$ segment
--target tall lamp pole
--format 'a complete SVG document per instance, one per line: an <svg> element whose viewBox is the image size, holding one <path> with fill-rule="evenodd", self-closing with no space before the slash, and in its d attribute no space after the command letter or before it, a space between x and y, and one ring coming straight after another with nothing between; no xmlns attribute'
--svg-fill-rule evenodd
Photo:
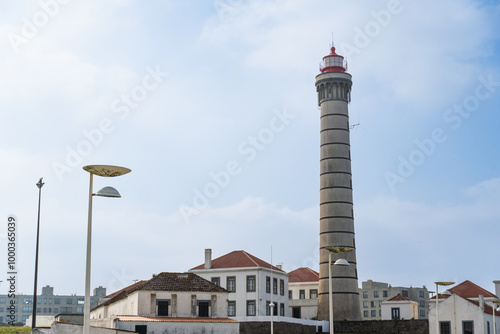
<svg viewBox="0 0 500 334"><path fill-rule="evenodd" d="M105 187L95 194L93 192L93 174L103 177L115 177L129 173L131 170L127 168L123 167L108 165L89 165L82 168L90 173L89 198L88 220L87 239L86 264L85 289L84 308L84 319L83 334L90 334L90 287L91 265L91 247L92 225L92 196L97 195L95 196L112 197L117 198L121 197L117 190L111 187Z"/></svg>
<svg viewBox="0 0 500 334"><path fill-rule="evenodd" d="M325 247L329 252L329 259L328 263L329 273L329 330L330 334L334 334L333 317L333 302L332 271L331 254L334 253L341 254L350 252L355 249L352 247L340 247L336 246L334 247ZM349 262L344 259L337 259L333 265L342 266L348 266Z"/></svg>
<svg viewBox="0 0 500 334"><path fill-rule="evenodd" d="M39 190L38 211L37 229L36 242L35 266L34 281L33 305L32 316L32 329L36 328L36 320L37 298L37 283L38 265L38 261L39 239L40 219L41 197L41 190L44 184L42 181L44 177L42 177L37 184L36 184Z"/></svg>
<svg viewBox="0 0 500 334"><path fill-rule="evenodd" d="M439 334L439 296L438 287L441 286L448 286L453 284L456 282L435 282L436 286L436 334Z"/></svg>

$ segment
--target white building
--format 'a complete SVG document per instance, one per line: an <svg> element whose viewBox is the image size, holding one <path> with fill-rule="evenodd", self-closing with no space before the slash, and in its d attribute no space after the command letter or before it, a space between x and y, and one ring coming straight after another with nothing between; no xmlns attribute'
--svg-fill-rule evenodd
<svg viewBox="0 0 500 334"><path fill-rule="evenodd" d="M404 297L400 294L399 294L394 297L382 302L381 305L382 316L382 320L392 320L407 319L405 320L414 319L418 319L418 310L419 306L417 302L409 300L408 298Z"/></svg>
<svg viewBox="0 0 500 334"><path fill-rule="evenodd" d="M205 249L205 263L191 269L190 272L194 273L228 290L227 312L227 316L232 317L244 317L263 316L270 315L270 306L271 302L275 305L274 310L274 315L288 317L288 297L286 293L288 290L288 274L279 268L268 263L242 250L232 252L212 260L212 253L211 249Z"/></svg>
<svg viewBox="0 0 500 334"><path fill-rule="evenodd" d="M91 326L135 331L142 334L157 332L180 332L185 333L212 332L232 334L239 332L239 324L234 320L227 318L227 304L228 294L227 290L208 281L193 273L164 273L156 275L148 281L140 281L114 293L106 297L104 302L91 310Z"/></svg>
<svg viewBox="0 0 500 334"><path fill-rule="evenodd" d="M316 319L318 308L318 295L319 273L307 267L303 267L289 272L289 288L288 292L289 302L289 311L292 317L306 319Z"/></svg>
<svg viewBox="0 0 500 334"><path fill-rule="evenodd" d="M452 295L443 294L439 293L439 305L438 309L439 315L439 334L468 334L481 333L500 334L500 312L495 311L496 333L493 332L493 315L492 300L497 300L499 297L490 292L467 280L454 287L447 290ZM436 297L430 300L429 321L429 334L436 334ZM498 293L500 281L496 281L497 286L496 289Z"/></svg>

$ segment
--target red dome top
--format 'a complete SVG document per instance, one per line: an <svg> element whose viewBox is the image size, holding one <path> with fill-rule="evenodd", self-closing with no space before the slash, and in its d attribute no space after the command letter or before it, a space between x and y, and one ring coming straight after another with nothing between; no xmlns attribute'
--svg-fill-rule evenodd
<svg viewBox="0 0 500 334"><path fill-rule="evenodd" d="M347 62L345 61L343 56L339 55L335 52L335 47L331 46L331 53L323 58L323 60L320 64L320 70L322 73L331 72L345 72L347 68Z"/></svg>

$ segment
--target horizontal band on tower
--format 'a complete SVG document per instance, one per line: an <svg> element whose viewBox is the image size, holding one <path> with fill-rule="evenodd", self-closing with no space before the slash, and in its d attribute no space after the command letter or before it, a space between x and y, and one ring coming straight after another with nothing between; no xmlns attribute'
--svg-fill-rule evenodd
<svg viewBox="0 0 500 334"><path fill-rule="evenodd" d="M349 129L343 128L325 128L327 129L322 129L320 132L320 133L325 131L336 130L340 130L349 132Z"/></svg>
<svg viewBox="0 0 500 334"><path fill-rule="evenodd" d="M320 192L321 190L332 189L347 189L351 190L352 188L344 186L333 186L329 187L326 187L320 188ZM354 204L352 203L351 203L349 204ZM321 203L320 204L321 206Z"/></svg>
<svg viewBox="0 0 500 334"><path fill-rule="evenodd" d="M330 171L326 172L320 173L320 176L331 174L340 174L351 175L352 177L352 173L348 172L340 171Z"/></svg>
<svg viewBox="0 0 500 334"><path fill-rule="evenodd" d="M329 143L324 143L319 146L321 147L327 145L345 145L350 147L350 144L345 142L327 142Z"/></svg>
<svg viewBox="0 0 500 334"><path fill-rule="evenodd" d="M341 116L348 117L348 115L347 114L339 113L329 113L327 114L321 115L320 119L321 118L322 118L326 116Z"/></svg>
<svg viewBox="0 0 500 334"><path fill-rule="evenodd" d="M332 291L332 295L335 294L341 295L345 294L352 295L358 295L359 297L359 293L357 292L340 292ZM322 292L317 295L328 295L328 292Z"/></svg>
<svg viewBox="0 0 500 334"><path fill-rule="evenodd" d="M330 231L320 232L320 235L324 234L335 233L352 234L354 235L356 233L353 231L340 231L336 230L334 231Z"/></svg>
<svg viewBox="0 0 500 334"><path fill-rule="evenodd" d="M320 162L326 160L330 160L339 159L352 161L351 160L350 158L342 157L327 157L329 158L324 158L320 159Z"/></svg>
<svg viewBox="0 0 500 334"><path fill-rule="evenodd" d="M325 217L320 217L320 221L324 219L331 219L340 218L353 219L353 217L351 216L327 216Z"/></svg>
<svg viewBox="0 0 500 334"><path fill-rule="evenodd" d="M351 276L336 276L332 275L332 279L357 279L357 277ZM322 277L318 278L321 280L330 278L327 276L326 277Z"/></svg>

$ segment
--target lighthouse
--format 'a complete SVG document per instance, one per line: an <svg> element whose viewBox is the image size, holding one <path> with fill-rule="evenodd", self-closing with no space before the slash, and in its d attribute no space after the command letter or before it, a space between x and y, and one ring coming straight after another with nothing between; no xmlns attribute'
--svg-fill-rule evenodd
<svg viewBox="0 0 500 334"><path fill-rule="evenodd" d="M330 54L324 57L320 65L320 73L316 77L316 87L321 114L320 179L320 252L319 275L318 320L328 320L330 311L329 302L329 284L331 275L333 310L333 320L361 320L361 313L359 301L354 224L351 164L348 104L350 102L352 82L350 74L346 72L347 64L343 57L337 54L335 49L332 45ZM349 265L334 265L329 268L337 259L346 259Z"/></svg>

